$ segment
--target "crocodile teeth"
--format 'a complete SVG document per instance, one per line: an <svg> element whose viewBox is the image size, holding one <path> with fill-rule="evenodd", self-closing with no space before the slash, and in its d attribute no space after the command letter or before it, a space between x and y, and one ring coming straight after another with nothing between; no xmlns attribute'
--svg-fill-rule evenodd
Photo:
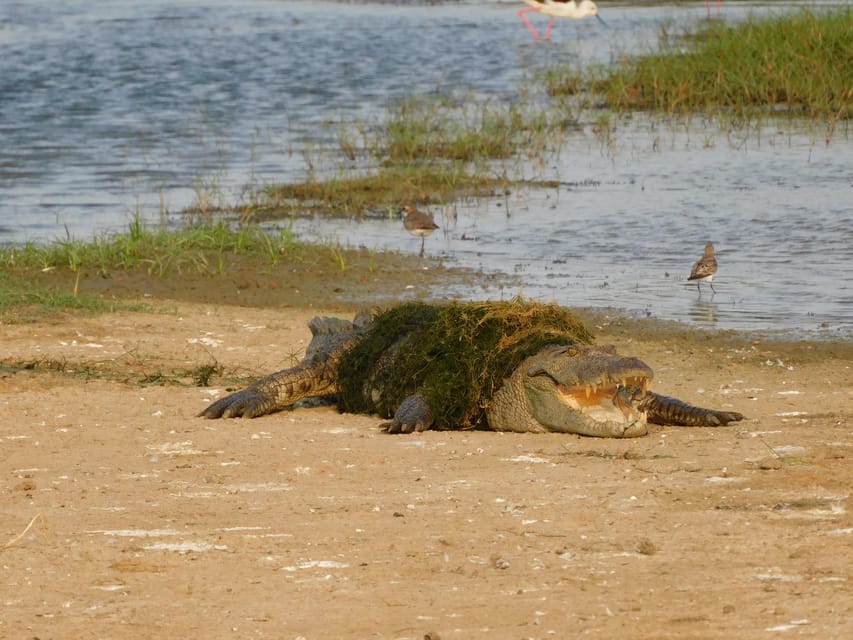
<svg viewBox="0 0 853 640"><path fill-rule="evenodd" d="M587 399L589 399L591 395L592 391L592 390L590 386L586 386L585 389Z"/></svg>

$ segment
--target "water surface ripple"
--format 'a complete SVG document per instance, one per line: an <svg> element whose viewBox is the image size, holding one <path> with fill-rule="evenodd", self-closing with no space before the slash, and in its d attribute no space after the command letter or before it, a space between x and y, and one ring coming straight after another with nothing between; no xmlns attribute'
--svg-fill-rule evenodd
<svg viewBox="0 0 853 640"><path fill-rule="evenodd" d="M647 47L662 22L704 19L705 5L601 5L607 28L592 20L556 23L552 44L535 43L516 17L517 2L418 3L226 1L6 0L0 12L0 243L49 240L123 230L136 213L153 222L193 202L202 193L237 202L246 186L305 179L314 149L333 140L341 120L381 118L393 97L448 90L510 100L533 70L564 59L607 60L616 52ZM826 145L819 134L769 126L759 136L721 133L715 124L695 123L687 130L637 120L621 123L610 139L598 139L590 129L569 136L558 157L529 175L559 180L560 189L517 192L501 199L467 202L435 212L443 229L427 240L427 250L455 264L519 274L524 290L506 291L577 306L608 307L710 327L781 331L836 338L853 336L853 291L850 284L853 238L853 142L842 134ZM330 221L296 220L300 234L375 248L416 252L420 241L402 233L399 220ZM716 243L720 265L714 297L686 283L686 275L708 240ZM738 20L750 11L785 10L744 3L724 3L724 19Z"/></svg>

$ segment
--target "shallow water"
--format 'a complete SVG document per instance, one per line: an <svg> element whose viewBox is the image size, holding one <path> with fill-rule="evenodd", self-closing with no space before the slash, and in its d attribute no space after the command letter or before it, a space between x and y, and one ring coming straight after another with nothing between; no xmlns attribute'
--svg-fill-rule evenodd
<svg viewBox="0 0 853 640"><path fill-rule="evenodd" d="M663 20L696 20L705 16L704 2L688 7L603 5L606 29L593 20L556 23L553 44L535 43L516 17L517 3L467 3L435 6L267 1L223 2L108 2L27 0L0 4L0 244L123 230L136 211L153 223L204 196L236 202L246 186L303 179L319 144L332 140L340 120L380 117L392 97L439 90L471 91L483 96L510 97L534 67L575 56L606 61L613 51L646 46ZM427 251L456 264L520 274L525 287L489 295L526 295L571 305L611 307L710 327L786 331L829 337L853 337L853 293L850 283L853 236L853 141L839 135L827 146L820 135L765 129L761 135L721 134L713 124L694 123L691 132L638 120L621 124L609 145L588 132L570 135L558 158L529 175L560 179L560 189L512 194L505 199L467 203L435 212L442 230L427 239ZM399 220L332 221L298 220L294 227L303 234L365 246L417 252L420 241L402 232ZM720 265L713 296L684 280L708 240L716 243ZM760 5L724 3L724 18L737 19Z"/></svg>

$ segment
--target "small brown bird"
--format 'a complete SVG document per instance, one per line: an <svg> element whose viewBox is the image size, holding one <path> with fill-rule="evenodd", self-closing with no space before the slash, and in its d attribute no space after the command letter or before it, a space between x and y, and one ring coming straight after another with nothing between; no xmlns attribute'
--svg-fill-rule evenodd
<svg viewBox="0 0 853 640"><path fill-rule="evenodd" d="M425 237L431 234L439 227L430 214L421 212L411 205L405 205L403 208L403 220L405 229L413 235L421 238L422 242L419 256L424 256L424 243Z"/></svg>
<svg viewBox="0 0 853 640"><path fill-rule="evenodd" d="M707 243L702 258L694 264L690 275L688 281L697 280L697 288L701 296L700 282L706 280L715 294L712 282L713 277L717 271L718 267L714 252L714 247L712 243Z"/></svg>

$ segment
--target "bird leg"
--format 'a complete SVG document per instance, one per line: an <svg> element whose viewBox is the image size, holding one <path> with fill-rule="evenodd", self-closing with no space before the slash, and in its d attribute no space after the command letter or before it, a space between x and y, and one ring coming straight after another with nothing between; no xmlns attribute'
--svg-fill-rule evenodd
<svg viewBox="0 0 853 640"><path fill-rule="evenodd" d="M520 18L533 35L536 41L540 40L540 36L538 32L528 19L525 14L529 12L540 12L539 8L533 7L526 7L519 10L518 14ZM549 22L548 30L546 38L550 37L551 23Z"/></svg>
<svg viewBox="0 0 853 640"><path fill-rule="evenodd" d="M547 27L546 33L544 39L547 41L549 41L551 37L552 29L554 22L554 18L555 17L551 16L550 17Z"/></svg>

